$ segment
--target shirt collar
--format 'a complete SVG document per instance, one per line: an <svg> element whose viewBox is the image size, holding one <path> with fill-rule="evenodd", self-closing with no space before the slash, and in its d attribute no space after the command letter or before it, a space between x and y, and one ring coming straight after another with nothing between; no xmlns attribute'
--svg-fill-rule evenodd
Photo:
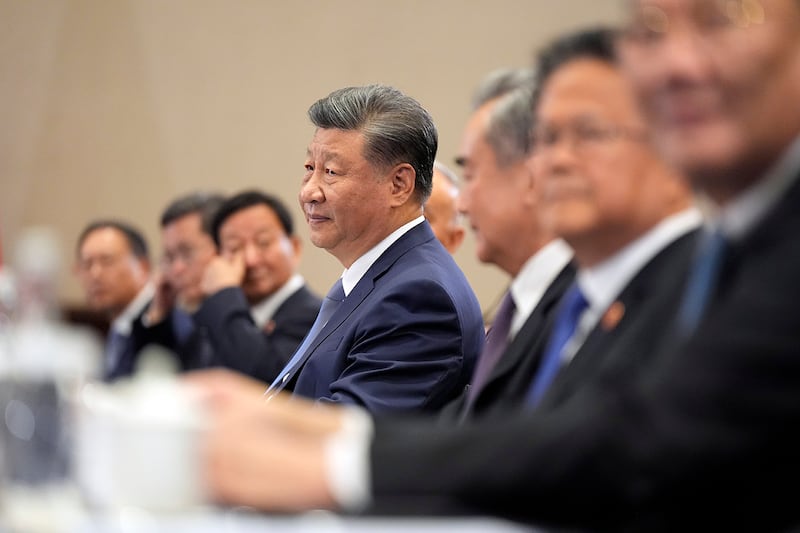
<svg viewBox="0 0 800 533"><path fill-rule="evenodd" d="M779 200L786 191L797 179L800 169L800 137L797 137L773 167L767 172L763 178L735 198L731 203L720 210L711 219L710 226L719 228L724 235L734 240L740 240L754 227Z"/></svg>
<svg viewBox="0 0 800 533"><path fill-rule="evenodd" d="M538 304L547 289L566 266L572 258L573 252L567 243L560 239L554 239L540 249L527 260L518 274L511 283L510 290L516 306L516 310L511 326L511 336L515 335L525 322Z"/></svg>
<svg viewBox="0 0 800 533"><path fill-rule="evenodd" d="M424 216L420 216L405 224L397 229L360 257L342 274L343 289L346 297L350 293L355 286L374 263L385 251L401 237L410 230L424 221Z"/></svg>
<svg viewBox="0 0 800 533"><path fill-rule="evenodd" d="M271 319L279 307L292 295L303 286L305 282L303 277L299 274L293 274L285 284L271 295L265 298L256 304L251 306L250 311L252 317L255 323L259 328L263 328Z"/></svg>
<svg viewBox="0 0 800 533"><path fill-rule="evenodd" d="M614 300L635 275L658 253L681 236L702 225L702 215L697 208L693 207L667 217L643 235L630 243L608 259L590 268L580 269L578 273L578 283L591 308L598 311L604 311Z"/></svg>
<svg viewBox="0 0 800 533"><path fill-rule="evenodd" d="M137 318L152 299L155 291L154 285L149 281L139 292L118 317L113 320L111 327L114 331L122 335L127 336L131 333L133 321Z"/></svg>

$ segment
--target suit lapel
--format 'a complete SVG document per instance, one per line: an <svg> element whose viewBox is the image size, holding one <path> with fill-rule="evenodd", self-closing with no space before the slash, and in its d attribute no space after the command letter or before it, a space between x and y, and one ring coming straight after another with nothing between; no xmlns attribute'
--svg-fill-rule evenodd
<svg viewBox="0 0 800 533"><path fill-rule="evenodd" d="M682 278L686 271L695 244L695 240L698 230L693 230L681 236L655 255L627 285L604 314L566 367L559 373L553 386L552 398L559 398L578 387L583 380L606 362L608 355L627 333L632 328L642 327L640 318L645 314L645 309L651 306L665 304L665 300L658 296L667 284L672 292L676 285L682 285L682 281L678 283L667 282ZM669 323L652 327L667 327ZM638 354L628 354L633 358ZM611 316L612 313L620 316Z"/></svg>
<svg viewBox="0 0 800 533"><path fill-rule="evenodd" d="M519 393L515 384L522 381L529 382L528 376L520 379L520 374L527 374L526 369L534 365L530 364L541 356L541 345L546 336L552 316L552 312L563 294L572 282L575 274L575 267L571 262L559 274L546 290L542 297L493 370L483 388L476 397L473 405L478 406L482 403L490 401L498 395L515 396ZM474 406L464 406L468 410Z"/></svg>
<svg viewBox="0 0 800 533"><path fill-rule="evenodd" d="M391 245L372 265L337 309L309 347L286 380L287 385L293 380L319 345L341 326L344 321L358 308L374 289L376 281L385 274L396 261L411 249L433 239L434 235L427 222L423 222L412 228Z"/></svg>
<svg viewBox="0 0 800 533"><path fill-rule="evenodd" d="M560 299L566 289L574 278L574 268L568 264L544 293L540 301L533 310L524 324L509 346L506 352L502 356L491 375L487 384L496 379L500 379L509 372L514 371L517 367L520 359L531 355L531 347L538 338L542 337L545 324L550 312Z"/></svg>

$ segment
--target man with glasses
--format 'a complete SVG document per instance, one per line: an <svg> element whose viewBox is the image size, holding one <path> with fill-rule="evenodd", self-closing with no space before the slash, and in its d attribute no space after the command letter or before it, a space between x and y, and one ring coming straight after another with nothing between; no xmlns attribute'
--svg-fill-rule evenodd
<svg viewBox="0 0 800 533"><path fill-rule="evenodd" d="M538 61L540 88L534 133L536 176L541 197L539 205L543 225L571 245L579 268L576 281L559 303L553 327L526 392L525 404L551 410L568 399L599 369L616 359L622 373L629 366L640 365L652 352L663 331L663 324L676 309L684 273L687 269L702 214L695 208L687 182L663 161L652 144L645 123L629 84L618 67L613 31L601 29L567 35L541 51Z"/></svg>
<svg viewBox="0 0 800 533"><path fill-rule="evenodd" d="M211 225L217 210L224 200L223 195L201 192L193 192L174 199L163 211L160 222L163 252L160 271L154 275L155 294L146 311L134 324L132 335L137 339L139 345L158 344L167 348L180 357L180 368L185 370L207 366L210 361L202 361L203 356L210 356L210 350L201 350L193 340L194 326L191 316L199 307L205 297L202 288L202 282L206 267L216 255L216 249L211 232Z"/></svg>

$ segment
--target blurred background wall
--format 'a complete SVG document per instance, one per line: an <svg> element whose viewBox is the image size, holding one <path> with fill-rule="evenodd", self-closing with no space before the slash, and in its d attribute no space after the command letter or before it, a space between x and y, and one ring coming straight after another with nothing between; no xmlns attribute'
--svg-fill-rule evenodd
<svg viewBox="0 0 800 533"><path fill-rule="evenodd" d="M29 225L46 225L54 228L63 244L64 269L60 282L62 301L79 304L82 296L70 271L76 237L89 218L112 216L129 220L144 230L157 260L160 244L157 217L170 198L197 188L230 193L254 186L277 194L292 206L305 248L301 271L317 291L324 293L343 268L330 255L311 246L296 198L307 144L314 132L305 114L309 104L339 87L377 82L394 85L419 100L433 115L440 134L439 160L451 165L469 109L471 92L485 75L498 67L529 66L538 47L559 32L587 25L620 20L623 4L616 0L0 0L0 236L6 262L19 232ZM474 287L484 310L490 310L506 285L506 275L475 260L471 234L455 257Z"/></svg>

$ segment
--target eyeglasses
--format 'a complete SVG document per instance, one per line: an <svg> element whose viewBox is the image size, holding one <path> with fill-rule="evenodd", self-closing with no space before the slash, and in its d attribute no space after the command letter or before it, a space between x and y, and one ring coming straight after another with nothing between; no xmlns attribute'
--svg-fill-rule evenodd
<svg viewBox="0 0 800 533"><path fill-rule="evenodd" d="M122 261L123 257L115 254L106 254L102 255L92 256L80 258L77 264L77 267L80 272L90 272L95 266L105 269L113 268Z"/></svg>
<svg viewBox="0 0 800 533"><path fill-rule="evenodd" d="M194 261L198 254L197 248L188 246L180 246L174 250L166 251L162 258L163 264L166 266L170 266L179 260L184 264L190 264Z"/></svg>
<svg viewBox="0 0 800 533"><path fill-rule="evenodd" d="M639 142L647 141L649 136L646 130L639 128L626 127L610 124L579 121L564 127L542 124L535 128L532 135L535 150L540 151L554 148L563 139L567 139L572 149L578 152L582 152L605 148L608 144L617 140L624 139Z"/></svg>
<svg viewBox="0 0 800 533"><path fill-rule="evenodd" d="M690 21L696 30L708 35L715 35L714 30L733 27L741 29L763 24L765 20L765 11L760 0L715 0L697 4L690 17ZM663 37L675 23L666 12L656 6L646 5L634 10L634 19L623 35L629 44L646 45Z"/></svg>

